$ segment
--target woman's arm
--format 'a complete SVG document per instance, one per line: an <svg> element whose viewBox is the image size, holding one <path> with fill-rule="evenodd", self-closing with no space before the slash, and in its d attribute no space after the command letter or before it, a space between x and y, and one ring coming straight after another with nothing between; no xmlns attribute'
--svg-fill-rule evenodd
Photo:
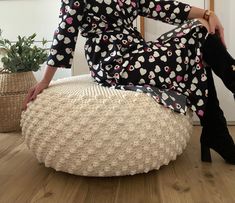
<svg viewBox="0 0 235 203"><path fill-rule="evenodd" d="M153 19L161 21L165 23L176 25L180 25L181 24L188 19L188 16L191 9L191 7L189 4L183 3L179 1L173 0L168 1L156 0L138 0L137 3L138 1L137 11L140 16L142 16Z"/></svg>
<svg viewBox="0 0 235 203"><path fill-rule="evenodd" d="M59 19L60 21L54 33L53 40L50 50L50 53L47 60L47 65L49 66L59 68L57 67L64 68L71 68L75 48L78 34L82 19L85 7L85 1L83 0L61 0L61 5L59 13Z"/></svg>
<svg viewBox="0 0 235 203"><path fill-rule="evenodd" d="M188 4L175 0L163 1L165 0L137 0L138 4L137 9L139 15L157 20L159 20L166 23L175 25L179 25L188 20L188 19L199 18L203 18L205 11L205 9L200 8L192 6ZM216 15L215 13L212 13L210 17L208 22L211 34L212 33L216 33L217 31L221 39L225 46L226 46L224 36L224 29L220 21Z"/></svg>
<svg viewBox="0 0 235 203"><path fill-rule="evenodd" d="M49 66L48 65L45 71L43 79L37 83L29 89L27 94L22 104L22 110L26 110L27 108L27 104L31 101L35 99L36 99L37 95L41 93L44 89L48 88L49 84L53 77L57 69L57 68Z"/></svg>
<svg viewBox="0 0 235 203"><path fill-rule="evenodd" d="M41 81L49 84L53 77L57 69L58 68L47 65L46 69L44 73L43 79Z"/></svg>
<svg viewBox="0 0 235 203"><path fill-rule="evenodd" d="M188 16L188 19L201 18L203 18L205 11L205 9L200 8L192 6L191 5L191 9Z"/></svg>

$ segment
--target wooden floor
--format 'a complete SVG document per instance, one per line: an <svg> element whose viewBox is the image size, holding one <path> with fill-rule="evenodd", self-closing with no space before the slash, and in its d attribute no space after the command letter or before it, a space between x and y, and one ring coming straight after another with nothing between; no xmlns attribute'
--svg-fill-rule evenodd
<svg viewBox="0 0 235 203"><path fill-rule="evenodd" d="M223 203L221 202L231 203L235 202L235 165L226 164L222 158L215 151L211 150L213 163L203 163L200 159L200 147L199 142L201 126L194 127L194 133L184 152L175 161L171 161L168 166L162 166L158 171L154 170L146 174L138 174L133 176L104 178L84 177L58 172L51 168L46 168L43 164L39 164L32 154L28 150L24 143L19 133L0 134L0 203L8 203L15 202L19 203L32 202L58 202L67 203L71 202L82 203L89 203L93 202L98 203L156 203L160 202L169 203L189 203L193 202L200 203ZM230 127L230 131L235 139L235 127Z"/></svg>

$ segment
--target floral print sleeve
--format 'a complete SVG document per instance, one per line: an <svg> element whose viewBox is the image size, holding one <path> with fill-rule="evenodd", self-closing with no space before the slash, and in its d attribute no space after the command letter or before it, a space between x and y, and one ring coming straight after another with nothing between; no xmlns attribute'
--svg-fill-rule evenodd
<svg viewBox="0 0 235 203"><path fill-rule="evenodd" d="M52 45L51 46L49 55L47 59L47 65L49 65L53 67L70 68L71 68L72 64L75 47L79 30L80 22L82 21L85 4L84 0L61 0L61 4L59 16L59 24L57 28L54 33Z"/></svg>
<svg viewBox="0 0 235 203"><path fill-rule="evenodd" d="M188 4L177 1L171 0L166 1L148 0L139 0L139 5L138 9L139 11L139 15L157 20L159 20L166 23L175 25L179 25L183 23L187 20L189 12L190 12L191 8L192 7Z"/></svg>

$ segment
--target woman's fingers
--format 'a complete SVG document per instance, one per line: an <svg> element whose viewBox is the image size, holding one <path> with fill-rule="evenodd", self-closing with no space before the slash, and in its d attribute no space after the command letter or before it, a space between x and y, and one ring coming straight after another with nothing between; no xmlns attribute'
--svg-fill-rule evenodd
<svg viewBox="0 0 235 203"><path fill-rule="evenodd" d="M216 25L213 19L211 19L209 23L210 33L214 34L215 32Z"/></svg>
<svg viewBox="0 0 235 203"><path fill-rule="evenodd" d="M40 94L44 89L48 87L48 83L42 82L37 83L36 85L29 89L27 96L26 96L24 101L23 103L22 110L25 110L27 107L27 103L31 101L31 100L35 100L38 94Z"/></svg>
<svg viewBox="0 0 235 203"><path fill-rule="evenodd" d="M210 31L213 35L215 32L215 24L211 24L210 27Z"/></svg>
<svg viewBox="0 0 235 203"><path fill-rule="evenodd" d="M41 92L37 89L36 88L33 94L30 99L32 100L36 99L37 95Z"/></svg>
<svg viewBox="0 0 235 203"><path fill-rule="evenodd" d="M30 99L34 92L34 88L30 88L27 95L26 96L23 103L22 110L25 110L27 106L27 104L30 100Z"/></svg>
<svg viewBox="0 0 235 203"><path fill-rule="evenodd" d="M218 30L219 34L219 35L225 47L227 48L224 35L224 29L221 25L221 28L220 26Z"/></svg>
<svg viewBox="0 0 235 203"><path fill-rule="evenodd" d="M212 14L210 18L209 23L210 33L213 34L218 34L221 39L221 40L225 47L226 47L225 39L224 34L224 29L221 23L220 22L220 21L216 15Z"/></svg>
<svg viewBox="0 0 235 203"><path fill-rule="evenodd" d="M218 32L215 34L218 34L222 42L226 48L227 48L224 35L224 28L219 19L215 14L215 20L214 21L216 26L216 30L214 31Z"/></svg>

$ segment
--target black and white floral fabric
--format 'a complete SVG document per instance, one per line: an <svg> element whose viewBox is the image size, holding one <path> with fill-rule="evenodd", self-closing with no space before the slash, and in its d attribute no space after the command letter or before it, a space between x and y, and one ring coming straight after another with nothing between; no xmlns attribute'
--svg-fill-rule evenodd
<svg viewBox="0 0 235 203"><path fill-rule="evenodd" d="M62 0L60 12L60 21L57 29L55 30L54 37L47 63L49 65L55 67L71 68L78 32L80 31L82 36L86 38L86 42L84 46L85 54L91 75L97 84L111 88L143 92L149 95L157 102L179 113L185 114L188 106L199 116L203 116L208 95L206 71L203 64L202 59L201 48L208 34L207 29L196 19L187 20L191 6L182 2L174 1L137 0ZM143 16L171 24L175 25L176 27L153 41L145 41L137 29L133 26L133 22L138 15Z"/></svg>

